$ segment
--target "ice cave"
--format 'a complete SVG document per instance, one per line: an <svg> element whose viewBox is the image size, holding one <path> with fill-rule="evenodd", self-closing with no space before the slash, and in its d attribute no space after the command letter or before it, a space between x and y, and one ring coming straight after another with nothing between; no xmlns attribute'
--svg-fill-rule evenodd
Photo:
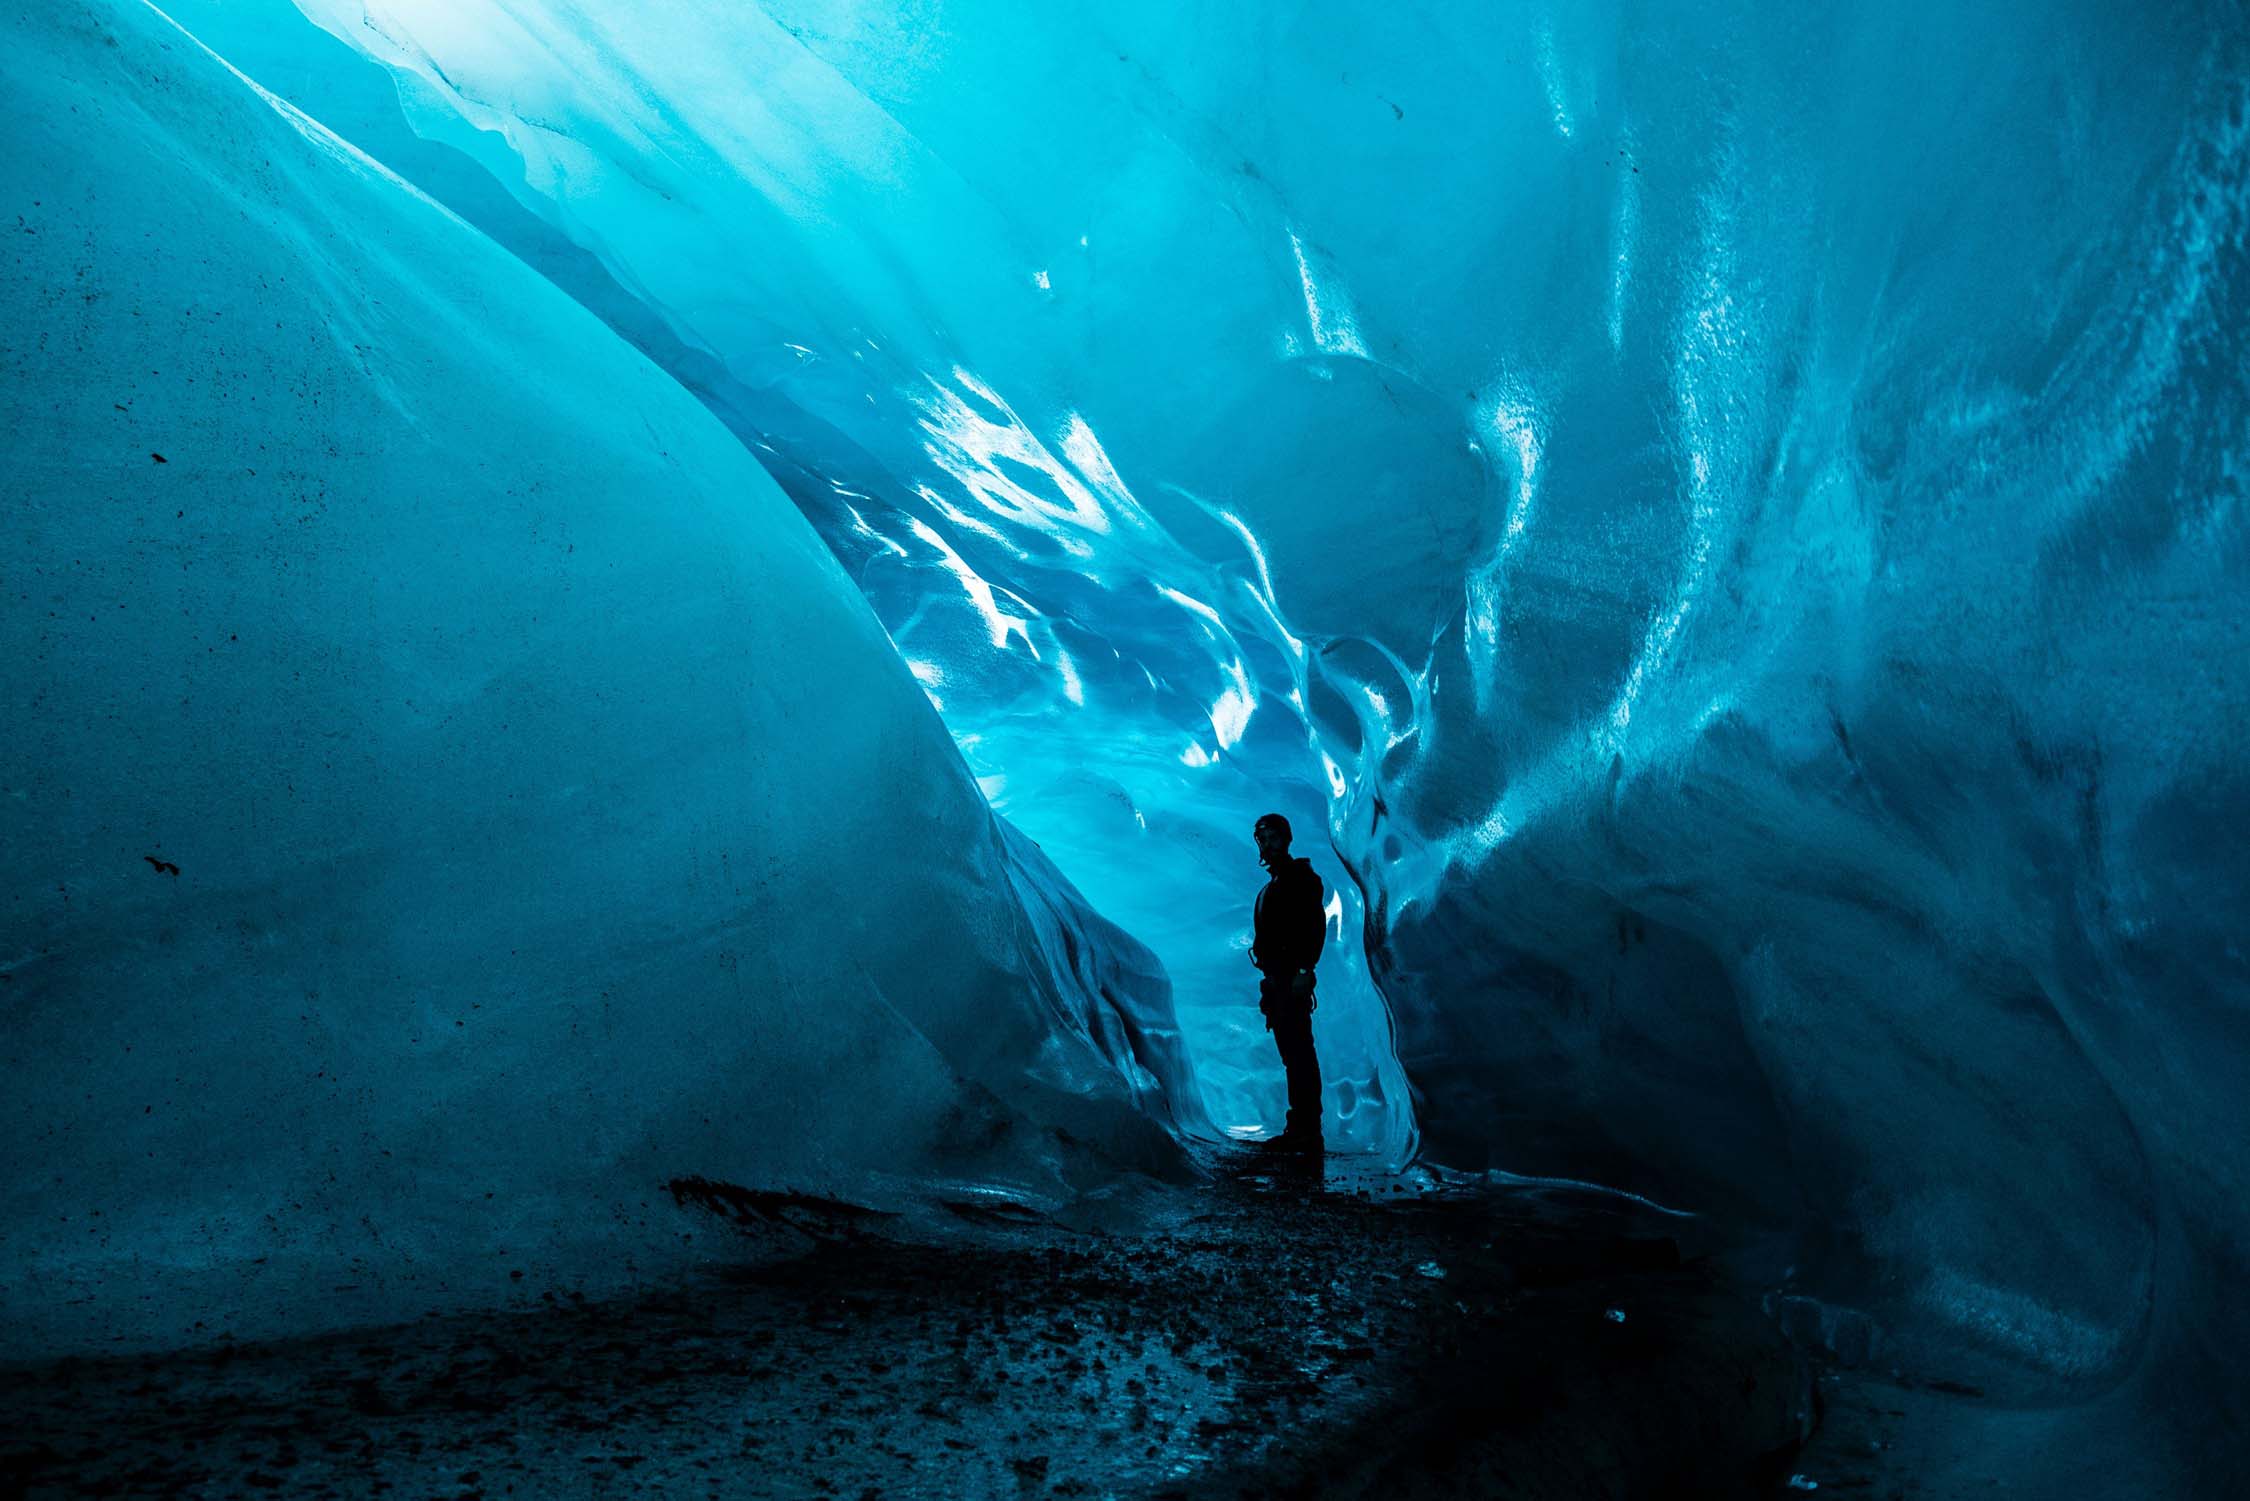
<svg viewBox="0 0 2250 1501"><path fill-rule="evenodd" d="M1723 0L29 0L0 14L0 1143L0 1493L13 1495L1866 1496L2222 1497L2250 1486L2250 939L2250 17L2236 0L1778 4ZM1253 969L1254 819L1274 811L1320 879L1316 1039L1326 1155L1275 1168L1285 1082Z"/></svg>

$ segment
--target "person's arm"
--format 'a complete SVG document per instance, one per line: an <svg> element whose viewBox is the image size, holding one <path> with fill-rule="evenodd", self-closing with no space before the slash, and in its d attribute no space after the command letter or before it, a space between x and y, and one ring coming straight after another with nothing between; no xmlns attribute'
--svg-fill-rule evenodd
<svg viewBox="0 0 2250 1501"><path fill-rule="evenodd" d="M1300 996L1310 995L1314 984L1313 971L1324 949L1326 936L1325 889L1317 874L1308 869L1296 907L1297 942L1295 946L1299 971L1292 979L1293 990Z"/></svg>

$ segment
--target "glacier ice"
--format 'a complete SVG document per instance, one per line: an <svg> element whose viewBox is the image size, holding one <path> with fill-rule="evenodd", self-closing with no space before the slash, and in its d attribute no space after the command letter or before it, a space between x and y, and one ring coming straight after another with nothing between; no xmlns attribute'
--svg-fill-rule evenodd
<svg viewBox="0 0 2250 1501"><path fill-rule="evenodd" d="M381 157L637 343L749 443L864 596L997 810L1010 881L1069 879L1104 917L1018 898L1038 967L1070 978L1089 1064L1220 1128L1278 1119L1278 1080L1246 1000L1247 822L1271 804L1327 835L1341 966L1322 986L1333 1139L1396 1157L1599 1179L1768 1230L1784 1298L1852 1313L1893 1358L1962 1372L2015 1405L2028 1482L2066 1475L2066 1434L2103 1434L2119 1490L2190 1489L2220 1424L2250 1417L2232 1358L2244 1261L2250 974L2242 943L2250 562L2242 504L2250 31L2234 7L1978 6L1273 5L446 0L299 0L320 33L268 6L190 0L182 21L259 80ZM1105 983L1165 975L1176 1007L1175 1089L1140 1077L1141 1004L1098 1008Z"/></svg>
<svg viewBox="0 0 2250 1501"><path fill-rule="evenodd" d="M1161 958L1212 1121L1236 1132L1279 1126L1281 1085L1245 958L1248 897L1260 880L1245 832L1258 814L1280 806L1304 829L1322 828L1331 779L1293 715L1255 717L1260 701L1305 702L1318 671L1246 560L1264 543L1221 505L1127 488L1096 430L1068 413L1015 408L942 338L906 348L927 320L892 306L929 297L891 274L839 285L840 265L902 265L901 249L948 268L991 265L988 225L939 162L754 8L724 21L745 51L726 66L791 76L796 94L781 105L665 78L708 17L692 7L604 20L599 11L380 11L306 9L317 20L402 67L400 105L450 160L385 141L413 180L535 263L556 270L558 231L606 267L606 276L568 265L559 279L686 382L749 439L846 563L953 729L995 808L1060 855L1074 883ZM1402 1162L1415 1150L1415 1122L1387 1016L1355 945L1338 945L1323 981L1321 1036L1334 1142ZM173 9L203 38L322 117L350 113L355 141L386 127L328 51L272 22L283 6L191 2ZM943 202L892 223L897 194L860 179L879 156L887 173L938 182ZM1358 887L1347 866L1318 850L1340 934L1365 927ZM418 15L471 55L441 61L414 28ZM1471 463L1454 444L1419 454L1450 479ZM543 225L489 201L492 180L513 188ZM850 197L865 222L851 223L841 201L795 216L818 193ZM598 104L553 93L563 74L601 92ZM443 82L489 66L469 102ZM1216 455L1234 446L1223 423L1199 436ZM722 96L729 119L698 120L694 110ZM459 171L471 159L493 168L479 183ZM515 87L521 119L499 106Z"/></svg>
<svg viewBox="0 0 2250 1501"><path fill-rule="evenodd" d="M1216 788L1326 782L1334 846L1366 900L1374 954L1430 1148L1444 1159L1603 1177L1785 1227L1808 1286L1869 1305L1905 1341L1984 1350L2030 1392L2075 1399L2217 1360L2199 1309L2239 1268L2243 957L2228 932L2244 867L2192 831L2241 817L2243 530L2237 506L2245 111L2240 18L1998 6L1943 20L1867 5L1782 17L1745 7L1235 8L881 7L780 0L713 19L701 6L306 2L308 14L394 69L416 129L475 154L740 384L803 416L761 426L994 789L1026 827L1118 846L1113 807L1194 852ZM1165 939L1098 870L1086 888L1175 967L1208 933ZM1167 723L1187 764L1150 778Z"/></svg>
<svg viewBox="0 0 2250 1501"><path fill-rule="evenodd" d="M963 1179L1052 1195L1172 1160L1162 1123L1196 1120L1161 968L995 821L924 697L833 557L736 440L671 380L525 266L307 118L256 90L150 8L67 4L6 21L0 171L11 202L5 407L5 886L0 1321L10 1353L217 1330L290 1329L504 1295L512 1281L612 1283L696 1254L651 1203L687 1174L882 1195L886 1182Z"/></svg>

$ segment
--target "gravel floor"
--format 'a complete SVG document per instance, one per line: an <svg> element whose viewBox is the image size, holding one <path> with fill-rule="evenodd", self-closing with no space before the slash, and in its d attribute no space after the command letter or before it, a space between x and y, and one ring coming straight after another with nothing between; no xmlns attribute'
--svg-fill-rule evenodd
<svg viewBox="0 0 2250 1501"><path fill-rule="evenodd" d="M1435 1189L1332 1163L1325 1175L1241 1156L1215 1158L1211 1180L1154 1223L1128 1232L1075 1232L1005 1208L959 1206L950 1230L714 1184L677 1184L682 1202L791 1239L792 1250L656 1293L601 1304L560 1298L542 1311L453 1316L314 1339L0 1369L0 1493L48 1496L1225 1496L1244 1495L1741 1497L1780 1490L1808 1428L1807 1372L1775 1328L1706 1265L1682 1264L1667 1222L1601 1195L1515 1186Z"/></svg>

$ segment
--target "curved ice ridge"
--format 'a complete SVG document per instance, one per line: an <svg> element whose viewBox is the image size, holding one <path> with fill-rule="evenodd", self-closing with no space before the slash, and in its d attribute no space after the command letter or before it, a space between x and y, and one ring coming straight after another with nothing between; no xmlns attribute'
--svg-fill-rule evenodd
<svg viewBox="0 0 2250 1501"><path fill-rule="evenodd" d="M0 807L0 1357L285 1332L626 1284L735 1247L666 1201L663 1185L699 1177L868 1198L967 1177L1048 1201L1180 1162L1159 1121L1194 1130L1197 1102L1159 968L997 820L860 595L780 491L709 412L547 282L311 119L259 90L146 6L61 2L0 18L0 173L19 218L3 268L7 531L0 538Z"/></svg>

